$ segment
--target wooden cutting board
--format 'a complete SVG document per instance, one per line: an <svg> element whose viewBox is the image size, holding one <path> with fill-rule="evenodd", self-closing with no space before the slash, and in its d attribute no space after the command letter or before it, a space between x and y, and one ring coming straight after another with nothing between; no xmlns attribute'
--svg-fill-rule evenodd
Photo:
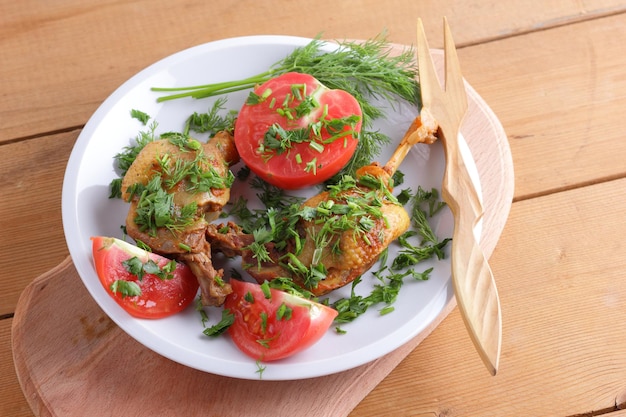
<svg viewBox="0 0 626 417"><path fill-rule="evenodd" d="M41 416L89 416L98 415L131 416L313 416L345 416L410 352L442 321L455 306L454 298L432 324L407 344L383 357L354 369L329 376L295 381L240 380L206 373L181 365L157 354L135 341L112 322L89 295L69 257L57 267L34 280L21 295L15 313L12 330L13 355L17 374L26 398L35 414ZM480 177L485 209L481 244L488 256L493 251L508 216L514 191L512 158L507 138L498 120L486 104L472 88L468 86L469 111L461 130L472 152ZM443 63L442 51L432 51L436 62L441 67Z"/></svg>

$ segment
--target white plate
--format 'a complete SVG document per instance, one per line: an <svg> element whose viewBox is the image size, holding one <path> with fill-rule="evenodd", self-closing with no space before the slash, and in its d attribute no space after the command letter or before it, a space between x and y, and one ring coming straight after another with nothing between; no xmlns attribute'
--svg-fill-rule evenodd
<svg viewBox="0 0 626 417"><path fill-rule="evenodd" d="M130 109L137 109L148 113L159 123L158 132L181 131L185 118L195 111L204 112L210 107L210 101L186 99L162 103L156 103L157 94L150 91L153 86L183 86L239 79L261 72L299 46L307 44L312 39L278 36L253 36L216 41L179 52L152 65L130 79L120 87L101 105L88 122L78 138L68 163L64 181L62 201L63 221L67 243L75 266L89 292L106 314L127 333L145 346L170 359L196 369L221 375L247 379L258 379L257 364L238 350L227 336L214 339L204 336L199 314L191 307L180 314L162 320L142 320L133 318L120 308L101 286L93 265L90 237L99 235L121 237L120 227L124 221L128 206L123 201L108 199L108 185L116 175L113 156L129 143L144 127L130 117ZM434 266L430 281L418 282L407 278L391 314L381 316L375 307L354 322L342 326L348 333L340 335L331 330L313 347L290 358L268 364L263 374L263 380L290 380L320 376L347 370L378 358L394 350L424 330L441 312L453 296L450 279L450 259L431 261L418 266L419 271ZM400 169L405 173L405 187L439 188L444 170L444 158L441 146L437 144L430 146L418 145L409 154ZM375 126L398 141L416 114L416 108L406 105L389 112L388 118ZM445 210L437 219L434 229L440 238L451 236L453 227L452 216ZM367 272L357 290L364 295L370 292L375 279ZM247 91L230 95L227 106L237 109L242 105ZM466 158L478 186L478 177L469 150L465 145ZM344 288L332 294L331 299L349 295L350 288ZM378 159L384 163L395 147L394 142ZM212 324L220 319L219 309L212 309L209 313ZM396 248L392 245L389 259L393 259Z"/></svg>

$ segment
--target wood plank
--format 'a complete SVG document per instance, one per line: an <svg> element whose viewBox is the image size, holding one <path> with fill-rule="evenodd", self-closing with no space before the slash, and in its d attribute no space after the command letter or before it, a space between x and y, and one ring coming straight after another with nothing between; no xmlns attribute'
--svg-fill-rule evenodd
<svg viewBox="0 0 626 417"><path fill-rule="evenodd" d="M615 404L626 409L626 328L620 323L626 312L626 287L622 284L625 266L623 230L623 214L626 203L626 178L548 196L515 203L499 244L491 258L491 264L498 283L503 313L503 347L499 372L494 378L489 375L478 358L468 354L473 348L456 310L381 383L352 413L352 417L388 415L505 416L513 415L536 416L592 415L593 411L614 409Z"/></svg>
<svg viewBox="0 0 626 417"><path fill-rule="evenodd" d="M415 21L418 16L424 17L433 48L439 46L441 16L448 15L459 45L480 43L486 40L596 17L625 10L626 6L620 0L539 0L511 6L510 2L442 1L435 7L426 7L417 2L365 0L358 3L321 0L311 3L287 2L276 8L264 3L245 1L200 2L142 1L115 2L105 4L72 0L50 2L1 0L0 29L0 121L0 142L83 125L104 98L129 77L146 66L174 52L202 43L227 37L258 34L283 34L313 37L321 33L329 39L367 39L386 29L390 40L404 44L413 44L415 39Z"/></svg>
<svg viewBox="0 0 626 417"><path fill-rule="evenodd" d="M394 352L358 368L314 380L294 381L273 384L224 378L184 367L148 350L126 335L105 316L88 294L69 258L32 282L21 295L16 309L13 328L14 354L17 372L29 402L33 407L54 414L90 415L104 407L111 407L109 399L131 395L142 401L118 404L113 414L129 414L138 407L144 412L152 414L171 406L170 398L187 398L176 405L177 413L195 415L199 407L205 411L209 403L214 414L261 415L260 409L269 415L345 415L417 345L423 340L455 306L451 301L427 328ZM482 156L475 162L479 173L485 210L481 242L482 249L488 254L492 252L509 212L513 191L511 159L507 141L498 122L471 88L468 95L469 110L463 132L473 153ZM218 386L222 388L212 397L205 391L193 391L192 386ZM96 380L100 385L110 387L104 397L84 380ZM132 387L120 385L129 371L134 377ZM444 67L440 51L433 56L438 68ZM170 380L184 381L177 385L174 393ZM148 394L142 387L151 383L152 389ZM256 392L254 401L249 398L250 391ZM168 392L167 397L161 395L164 390ZM160 402L166 397L167 404ZM104 353L107 359L101 362Z"/></svg>
<svg viewBox="0 0 626 417"><path fill-rule="evenodd" d="M0 293L0 315L8 314L13 312L20 293L31 280L60 263L68 254L63 231L61 211L61 194L64 171L73 145L78 135L78 130L66 133L38 138L0 146L0 194L2 198L0 202L0 228L3 237L0 241L0 279L2 286Z"/></svg>
<svg viewBox="0 0 626 417"><path fill-rule="evenodd" d="M0 167L0 193L5 197L0 207L0 229L13 239L0 240L0 258L7 266L0 274L12 278L4 280L5 290L0 291L0 314L12 313L20 292L34 278L55 266L64 259L67 253L61 222L61 192L64 173L68 158L79 131L75 130L69 132L0 145L0 159L7 162ZM476 156L476 163L483 186L488 183L492 190L501 190L484 194L485 207L509 207L513 192L511 158L509 147L500 125L490 112L488 107L475 91L470 89L469 98L469 111L463 128L470 146ZM484 217L483 230L501 230L506 219L506 213L492 211ZM482 243L485 250L490 254L497 241L499 235L494 233L486 237ZM37 262L14 262L17 255L37 252ZM442 68L442 52L435 55ZM40 242L42 234L47 236L46 242ZM492 142L484 142L483 138L490 138ZM24 167L37 167L37 169L28 169Z"/></svg>
<svg viewBox="0 0 626 417"><path fill-rule="evenodd" d="M169 416L210 414L215 415L270 417L277 416L344 416L418 344L433 330L455 305L451 302L444 312L420 334L392 353L370 363L342 372L318 378L290 381L265 381L258 379L246 380L224 377L196 370L172 361L146 348L126 334L109 319L86 291L69 257L63 263L35 280L26 288L17 307L12 331L15 366L28 402L34 410L41 410L42 415L85 416L96 415L106 408L111 415L152 415ZM196 387L219 387L219 389L200 390ZM133 401L115 401L121 398L133 398ZM106 387L105 392L94 387Z"/></svg>
<svg viewBox="0 0 626 417"><path fill-rule="evenodd" d="M11 338L11 331L12 319L0 319L0 398L3 398L0 402L0 416L21 417L32 417L33 414L19 386L15 369L12 361Z"/></svg>
<svg viewBox="0 0 626 417"><path fill-rule="evenodd" d="M626 97L620 94L626 87L619 60L626 51L626 45L619 40L626 20L626 15L621 14L602 19L602 25L585 22L487 44L474 46L460 51L462 65L466 77L491 106L502 121L511 141L515 165L520 167L516 173L516 198L521 199L587 183L624 176L623 152L616 151L615 146L622 146L621 133L621 110L624 106ZM54 115L67 123L83 123L107 93L102 90L91 104L83 103L69 112L74 115L83 112L82 119L69 122L66 115ZM47 116L65 110L62 105L43 111ZM4 119L22 123L17 115L11 113ZM516 155L536 155L528 161L520 161ZM106 78L96 83L99 88L106 84ZM55 94L55 99L65 99L63 94ZM32 106L25 101L25 112ZM50 91L58 91L60 87L50 87ZM498 60L484 58L498 55ZM517 91L512 97L510 91ZM588 172L594 172L590 178Z"/></svg>
<svg viewBox="0 0 626 417"><path fill-rule="evenodd" d="M626 53L626 44L623 39L626 14L622 14L601 19L601 23L588 21L460 50L460 61L467 79L490 105L500 119L509 138L516 170L516 200L596 182L626 176L626 166L623 162L626 151L626 143L623 139L623 110L626 106L626 80L624 76L623 57ZM490 60L484 57L499 57Z"/></svg>

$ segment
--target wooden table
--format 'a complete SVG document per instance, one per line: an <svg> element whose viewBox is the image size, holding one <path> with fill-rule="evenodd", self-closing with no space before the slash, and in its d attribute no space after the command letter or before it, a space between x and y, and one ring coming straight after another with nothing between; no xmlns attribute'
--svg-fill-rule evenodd
<svg viewBox="0 0 626 417"><path fill-rule="evenodd" d="M313 37L367 39L387 28L389 40L402 44L414 44L416 17L423 17L432 48L441 46L441 17L447 15L459 47L459 56L466 79L491 106L507 132L515 166L515 192L510 217L491 259L500 294L503 313L503 347L499 374L491 378L476 355L456 309L351 412L350 416L626 416L626 373L626 288L620 281L625 275L626 150L623 115L626 104L626 2L617 0L431 1L420 0L283 2L279 1L142 1L108 2L61 0L46 2L1 0L0 11L0 299L0 416L33 416L18 382L12 356L11 327L19 295L29 283L64 260L68 254L61 223L61 190L64 171L71 149L85 122L103 100L127 78L158 59L190 46L226 37L259 34L283 34Z"/></svg>

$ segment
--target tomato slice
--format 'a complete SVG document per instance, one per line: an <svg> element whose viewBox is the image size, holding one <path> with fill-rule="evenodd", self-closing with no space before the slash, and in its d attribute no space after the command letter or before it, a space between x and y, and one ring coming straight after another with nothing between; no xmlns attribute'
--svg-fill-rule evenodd
<svg viewBox="0 0 626 417"><path fill-rule="evenodd" d="M162 318L178 313L187 307L195 299L199 286L197 279L188 266L177 262L172 272L162 274L157 271L151 273L143 272L141 280L124 266L124 262L131 259L140 261L142 266L150 260L162 270L166 269L171 260L156 254L151 253L116 238L99 236L92 238L92 247L95 266L100 281L106 290L122 308L135 317L144 318ZM124 283L136 284L141 291L141 295L123 295L121 289ZM111 287L116 283L118 290L114 291Z"/></svg>
<svg viewBox="0 0 626 417"><path fill-rule="evenodd" d="M231 279L231 284L233 291L226 299L224 307L230 311L235 317L233 324L229 327L228 331L236 346L243 352L254 359L264 361L272 361L287 357L306 349L318 341L325 333L337 315L337 311L327 306L289 294L279 290L267 288L271 297L267 298L261 286L257 284Z"/></svg>
<svg viewBox="0 0 626 417"><path fill-rule="evenodd" d="M241 158L252 171L267 182L285 189L296 189L320 183L332 177L346 165L356 150L362 119L362 111L356 99L350 94L342 90L330 90L311 75L291 72L269 80L254 89L246 103L242 106L235 124L235 143Z"/></svg>

